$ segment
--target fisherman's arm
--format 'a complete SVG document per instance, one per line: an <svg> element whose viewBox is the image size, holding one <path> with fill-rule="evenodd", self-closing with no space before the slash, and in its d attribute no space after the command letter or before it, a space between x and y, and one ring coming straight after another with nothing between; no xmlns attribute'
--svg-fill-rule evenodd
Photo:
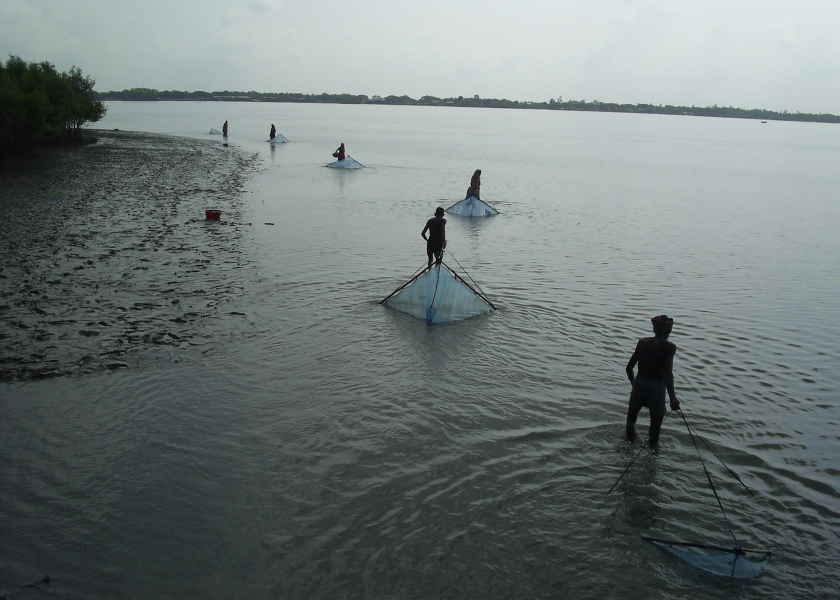
<svg viewBox="0 0 840 600"><path fill-rule="evenodd" d="M676 396L674 385L673 370L673 364L674 354L671 354L668 360L665 379L666 387L670 401L670 406L671 410L680 410L680 403Z"/></svg>
<svg viewBox="0 0 840 600"><path fill-rule="evenodd" d="M634 372L633 370L638 361L638 343L637 346L630 358L626 367L626 373L631 384L635 383L634 382Z"/></svg>
<svg viewBox="0 0 840 600"><path fill-rule="evenodd" d="M424 240L428 241L428 239L425 234L429 229L429 223L428 220L425 226L421 232L421 236Z"/></svg>

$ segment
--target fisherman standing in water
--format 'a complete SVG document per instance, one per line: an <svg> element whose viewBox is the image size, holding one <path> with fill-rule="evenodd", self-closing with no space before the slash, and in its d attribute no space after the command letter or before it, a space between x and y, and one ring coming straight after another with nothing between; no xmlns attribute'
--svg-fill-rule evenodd
<svg viewBox="0 0 840 600"><path fill-rule="evenodd" d="M473 196L480 199L480 180L481 170L479 169L474 172L471 178L470 182L465 198L470 198L468 197Z"/></svg>
<svg viewBox="0 0 840 600"><path fill-rule="evenodd" d="M332 155L334 157L339 161L343 161L346 157L345 150L345 146L343 142L341 142L340 145Z"/></svg>
<svg viewBox="0 0 840 600"><path fill-rule="evenodd" d="M228 121L226 120L223 125L222 128L222 133L223 137L227 138L228 136Z"/></svg>
<svg viewBox="0 0 840 600"><path fill-rule="evenodd" d="M271 125L269 137L272 141L275 139L276 135L276 129L274 124L272 123Z"/></svg>
<svg viewBox="0 0 840 600"><path fill-rule="evenodd" d="M673 319L664 314L651 318L655 336L639 340L626 368L626 372L632 386L626 421L626 439L632 441L636 439L635 424L642 406L648 407L650 414L649 446L652 450L657 448L661 425L666 412L665 403L666 389L670 400L670 410L680 410L680 404L675 394L673 378L673 361L677 347L667 340L673 325ZM638 374L634 377L634 368L638 363Z"/></svg>
<svg viewBox="0 0 840 600"><path fill-rule="evenodd" d="M435 212L435 216L427 221L421 233L421 237L427 242L428 269L431 269L434 256L438 265L442 260L443 251L446 246L445 230L446 220L443 216L445 211L442 207L438 207ZM426 231L430 232L428 238L426 236Z"/></svg>

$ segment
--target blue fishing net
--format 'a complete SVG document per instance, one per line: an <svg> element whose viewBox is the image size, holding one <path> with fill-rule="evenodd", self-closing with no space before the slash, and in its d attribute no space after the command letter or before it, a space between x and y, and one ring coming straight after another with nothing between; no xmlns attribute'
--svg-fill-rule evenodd
<svg viewBox="0 0 840 600"><path fill-rule="evenodd" d="M435 264L430 270L425 270L384 301L385 305L418 318L426 320L430 324L445 323L464 319L490 312L494 308L480 293L475 290L445 264Z"/></svg>
<svg viewBox="0 0 840 600"><path fill-rule="evenodd" d="M460 216L473 217L495 216L500 212L488 203L474 196L470 196L458 202L446 209L447 213Z"/></svg>
<svg viewBox="0 0 840 600"><path fill-rule="evenodd" d="M734 547L730 549L726 548L651 538L643 536L644 539L661 549L679 558L688 564L713 575L743 579L755 578L759 576L771 557L771 552L763 550L747 550Z"/></svg>
<svg viewBox="0 0 840 600"><path fill-rule="evenodd" d="M337 160L327 164L325 166L332 168L353 169L357 169L365 166L352 157L348 155L344 160Z"/></svg>

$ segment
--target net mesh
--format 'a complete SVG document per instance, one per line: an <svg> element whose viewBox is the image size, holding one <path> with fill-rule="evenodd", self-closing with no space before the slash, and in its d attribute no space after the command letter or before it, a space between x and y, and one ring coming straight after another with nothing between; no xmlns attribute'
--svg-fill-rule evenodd
<svg viewBox="0 0 840 600"><path fill-rule="evenodd" d="M326 165L328 167L334 168L355 169L361 168L365 165L363 165L355 159L347 155L344 160L337 160Z"/></svg>
<svg viewBox="0 0 840 600"><path fill-rule="evenodd" d="M446 209L447 213L460 216L473 217L480 217L497 215L499 211L484 201L474 196L469 196Z"/></svg>
<svg viewBox="0 0 840 600"><path fill-rule="evenodd" d="M649 542L655 546L679 558L694 567L718 576L746 579L758 577L770 559L771 553L767 551L756 551L733 548L729 549L708 546L700 544L645 538Z"/></svg>
<svg viewBox="0 0 840 600"><path fill-rule="evenodd" d="M470 287L446 265L442 263L434 265L430 270L425 270L383 302L387 306L433 324L446 323L465 319L489 312L494 309L490 303Z"/></svg>

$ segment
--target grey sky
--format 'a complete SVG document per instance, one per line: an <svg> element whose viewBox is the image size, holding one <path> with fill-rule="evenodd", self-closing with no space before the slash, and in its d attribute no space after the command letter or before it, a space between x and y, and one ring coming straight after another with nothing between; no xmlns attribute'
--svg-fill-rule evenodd
<svg viewBox="0 0 840 600"><path fill-rule="evenodd" d="M130 88L335 92L452 96L467 95L543 100L554 97L609 101L735 106L840 113L840 2L833 1L675 0L532 0L431 0L408 2L396 0L317 1L255 0L1 0L0 5L0 54L16 54L29 61L49 60L63 69L75 64L96 78L98 90Z"/></svg>

